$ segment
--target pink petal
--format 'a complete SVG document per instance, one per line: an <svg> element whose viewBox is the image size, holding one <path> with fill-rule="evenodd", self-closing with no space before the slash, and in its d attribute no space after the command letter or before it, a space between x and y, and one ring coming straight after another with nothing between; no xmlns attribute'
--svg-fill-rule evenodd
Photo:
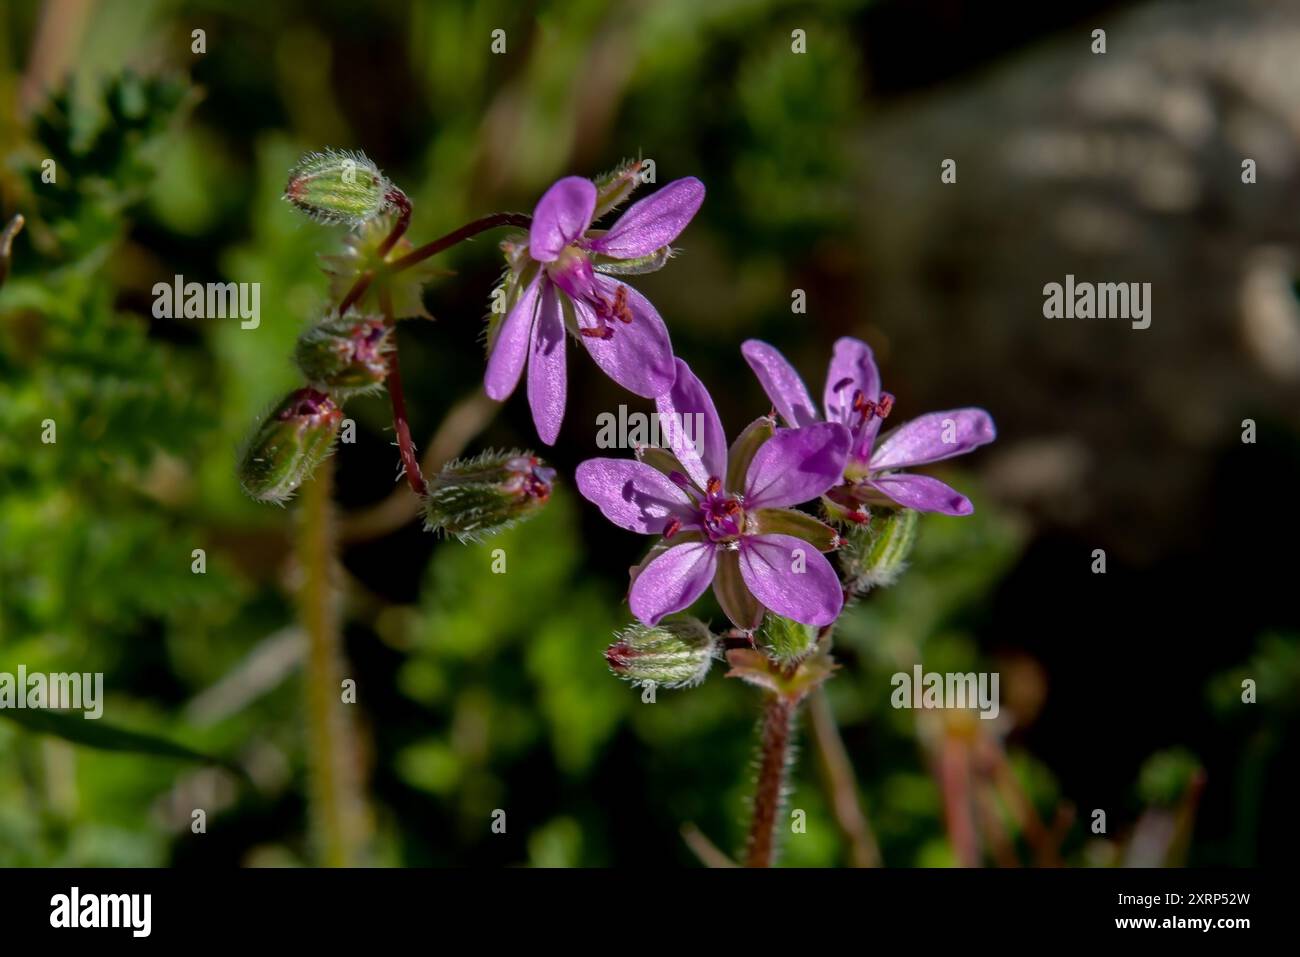
<svg viewBox="0 0 1300 957"><path fill-rule="evenodd" d="M592 250L618 259L630 259L646 256L673 242L695 216L705 196L705 187L701 181L693 177L672 181L654 194L635 203L619 218L607 233L592 240L587 246Z"/></svg>
<svg viewBox="0 0 1300 957"><path fill-rule="evenodd" d="M485 373L485 389L488 396L497 401L504 401L514 391L525 364L541 285L545 279L540 272L529 285L503 321L489 357Z"/></svg>
<svg viewBox="0 0 1300 957"><path fill-rule="evenodd" d="M676 362L676 376L671 388L656 399L663 443L678 459L696 485L703 489L711 477L722 478L726 475L727 453L726 439L716 408L707 390L685 362L679 358Z"/></svg>
<svg viewBox="0 0 1300 957"><path fill-rule="evenodd" d="M597 274L595 281L599 294L613 299L620 285L625 286L627 302L634 319L628 323L612 321L613 335L605 340L583 335L580 340L593 359L610 378L632 393L647 398L654 398L670 389L675 376L671 343L666 326L651 303L634 288ZM579 300L574 300L579 326L591 329L598 324L591 307Z"/></svg>
<svg viewBox="0 0 1300 957"><path fill-rule="evenodd" d="M744 491L745 509L793 506L816 498L840 482L851 439L848 430L838 423L813 423L805 428L780 430L759 448L750 465L746 478Z"/></svg>
<svg viewBox="0 0 1300 957"><path fill-rule="evenodd" d="M790 427L797 428L811 424L819 418L805 385L799 375L779 351L763 341L750 339L742 345L741 351L773 405Z"/></svg>
<svg viewBox="0 0 1300 957"><path fill-rule="evenodd" d="M868 484L900 505L920 511L933 512L956 516L964 516L973 513L973 505L967 498L937 479L924 475L902 473L873 477Z"/></svg>
<svg viewBox="0 0 1300 957"><path fill-rule="evenodd" d="M595 185L587 179L574 176L561 179L549 188L536 205L530 230L529 253L532 259L541 262L551 262L557 259L563 249L581 237L589 226L595 208L597 192Z"/></svg>
<svg viewBox="0 0 1300 957"><path fill-rule="evenodd" d="M629 593L629 604L634 615L646 625L656 625L663 616L682 610L694 602L710 586L716 567L716 546L706 541L674 546L648 564L635 579Z"/></svg>
<svg viewBox="0 0 1300 957"><path fill-rule="evenodd" d="M853 410L854 397L860 392L865 400L876 402L880 395L880 377L871 348L860 340L843 336L835 344L824 391L824 408L828 420L842 422L854 431L853 454L855 459L865 460L869 457L872 444L879 430L881 421L876 415L863 421L861 415Z"/></svg>
<svg viewBox="0 0 1300 957"><path fill-rule="evenodd" d="M675 518L682 522L684 528L697 526L695 514L685 493L662 473L650 466L630 459L597 458L581 462L575 472L575 482L581 494L598 507L609 521L627 530L644 534L662 534L668 522Z"/></svg>
<svg viewBox="0 0 1300 957"><path fill-rule="evenodd" d="M527 387L529 402L539 437L546 445L553 445L559 432L563 417L566 399L565 332L558 294L554 287L549 284L542 294L536 323L531 340Z"/></svg>
<svg viewBox="0 0 1300 957"><path fill-rule="evenodd" d="M740 567L745 585L765 607L779 615L816 627L829 624L837 618L843 606L842 587L836 572L824 556L814 547L801 539L786 535L766 534L741 538Z"/></svg>
<svg viewBox="0 0 1300 957"><path fill-rule="evenodd" d="M870 465L871 470L901 469L933 462L964 454L995 439L996 431L993 421L986 411L975 407L927 414L903 424L888 435L871 456Z"/></svg>

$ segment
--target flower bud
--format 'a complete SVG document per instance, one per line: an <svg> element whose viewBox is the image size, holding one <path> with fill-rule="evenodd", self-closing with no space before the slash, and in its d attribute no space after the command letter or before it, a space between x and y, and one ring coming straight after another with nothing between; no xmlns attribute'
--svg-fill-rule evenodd
<svg viewBox="0 0 1300 957"><path fill-rule="evenodd" d="M364 224L393 205L392 194L395 188L364 153L330 150L306 154L292 170L284 194L285 199L317 221L326 224L340 224L355 228Z"/></svg>
<svg viewBox="0 0 1300 957"><path fill-rule="evenodd" d="M783 664L789 664L801 660L815 648L818 634L817 628L776 615L768 612L757 635L758 642L769 655Z"/></svg>
<svg viewBox="0 0 1300 957"><path fill-rule="evenodd" d="M245 492L258 501L284 503L328 454L340 427L342 412L328 396L314 389L304 388L290 394L260 425L242 457L239 469L240 482Z"/></svg>
<svg viewBox="0 0 1300 957"><path fill-rule="evenodd" d="M876 508L867 522L849 527L846 534L846 543L840 552L840 559L847 582L854 591L865 591L873 587L892 585L905 568L916 538L916 530L919 513L911 509L894 509Z"/></svg>
<svg viewBox="0 0 1300 957"><path fill-rule="evenodd" d="M669 688L693 687L703 681L719 651L719 641L703 623L693 617L675 616L665 619L655 626L634 623L618 634L616 642L606 649L605 658L615 674L638 685L654 685Z"/></svg>
<svg viewBox="0 0 1300 957"><path fill-rule="evenodd" d="M351 312L343 316L331 315L305 330L299 338L295 350L295 363L310 384L339 398L375 390L382 386L389 372L389 354L393 349L391 328L381 317L364 317Z"/></svg>
<svg viewBox="0 0 1300 957"><path fill-rule="evenodd" d="M444 532L464 543L481 541L530 517L546 503L550 495L555 472L530 453L511 452L486 452L474 458L453 461L426 482L426 493L423 501L427 530Z"/></svg>

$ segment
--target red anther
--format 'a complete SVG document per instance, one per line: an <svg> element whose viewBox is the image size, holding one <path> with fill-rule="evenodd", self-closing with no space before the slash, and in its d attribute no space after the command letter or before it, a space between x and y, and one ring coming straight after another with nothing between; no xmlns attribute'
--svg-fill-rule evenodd
<svg viewBox="0 0 1300 957"><path fill-rule="evenodd" d="M680 519L674 517L667 525L663 532L664 539L671 539L680 529L682 524Z"/></svg>
<svg viewBox="0 0 1300 957"><path fill-rule="evenodd" d="M615 294L615 298L611 310L613 316L623 323L630 323L633 319L633 315L628 304L627 287L620 284Z"/></svg>
<svg viewBox="0 0 1300 957"><path fill-rule="evenodd" d="M882 392L877 406L875 412L882 420L888 417L892 409L894 402L894 396L887 392Z"/></svg>
<svg viewBox="0 0 1300 957"><path fill-rule="evenodd" d="M710 477L707 481L705 490L708 495L718 494L721 490L722 486L720 478L715 477Z"/></svg>
<svg viewBox="0 0 1300 957"><path fill-rule="evenodd" d="M594 328L581 328L580 331L583 336L604 340L609 338L613 335L613 331L609 326L602 325Z"/></svg>

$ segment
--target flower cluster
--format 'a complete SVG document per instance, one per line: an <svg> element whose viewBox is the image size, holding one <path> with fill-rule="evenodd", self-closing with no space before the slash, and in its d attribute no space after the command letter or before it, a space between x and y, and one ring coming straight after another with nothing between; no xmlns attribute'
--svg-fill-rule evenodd
<svg viewBox="0 0 1300 957"><path fill-rule="evenodd" d="M487 228L508 224L524 229L501 242L506 267L487 330L486 394L504 402L526 374L527 399L540 441L553 445L560 431L567 399L566 338L573 337L611 379L638 396L653 399L666 447L640 448L634 459L593 458L577 466L576 486L614 525L655 539L644 560L630 572L629 608L645 630L687 609L709 589L738 632L772 645L774 658L798 663L839 615L847 598L895 579L914 540L917 511L962 516L974 511L968 498L937 479L911 470L972 451L996 437L989 413L975 407L929 413L881 434L896 402L884 389L870 347L853 337L836 341L819 407L790 363L771 344L751 339L740 350L773 405L729 443L711 396L685 361L674 356L668 329L654 305L625 280L664 267L705 198L705 186L693 176L676 180L627 208L607 227L596 226L642 184L640 163L626 163L599 180L565 176L544 192L530 217L497 213L416 250L404 237L412 207L406 196L361 153L329 152L308 155L290 177L285 198L318 220L352 227L346 250L325 263L340 305L303 334L295 356L310 388L294 394L266 424L246 459L246 486L255 497L283 502L328 450L339 415L333 400L389 386L406 475L423 502L427 527L472 541L534 513L550 496L553 472L528 452L490 453L446 465L428 482L420 475L399 389L394 319L423 313L419 290L434 254ZM610 660L617 671L662 660L666 637L638 630L636 649L627 643ZM696 626L677 617L669 660L689 678L716 650L710 642L690 643L689 654L673 644ZM839 551L840 571L825 556Z"/></svg>

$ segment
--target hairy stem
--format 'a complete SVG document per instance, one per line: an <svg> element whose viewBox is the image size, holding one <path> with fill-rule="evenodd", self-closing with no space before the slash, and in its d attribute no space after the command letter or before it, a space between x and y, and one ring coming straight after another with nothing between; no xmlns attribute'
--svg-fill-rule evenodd
<svg viewBox="0 0 1300 957"><path fill-rule="evenodd" d="M809 708L812 739L817 752L824 787L829 797L835 819L842 833L849 843L850 859L854 867L866 868L879 866L881 862L879 847L861 804L857 781L827 696L823 688L818 688L812 693Z"/></svg>
<svg viewBox="0 0 1300 957"><path fill-rule="evenodd" d="M511 226L527 229L531 224L531 217L523 214L501 212L490 215L471 222L442 237L415 249L393 262L390 266L391 272L399 272L442 252L484 231L502 226Z"/></svg>
<svg viewBox="0 0 1300 957"><path fill-rule="evenodd" d="M399 451L409 486L418 497L425 494L425 483L410 431L400 371L398 352L395 346L392 352L387 382L387 388L392 402L394 428L397 436ZM394 324L394 312L390 289L385 285L380 291L381 307L386 320L390 325Z"/></svg>
<svg viewBox="0 0 1300 957"><path fill-rule="evenodd" d="M759 735L759 767L748 836L746 844L745 866L753 868L771 867L775 858L776 830L784 798L787 770L790 763L794 715L797 708L797 702L780 695L772 694L766 699Z"/></svg>
<svg viewBox="0 0 1300 957"><path fill-rule="evenodd" d="M332 868L357 864L368 833L368 815L361 787L354 731L341 696L342 655L337 596L335 590L335 543L332 508L332 462L327 459L303 489L298 551L301 576L298 591L299 614L308 647L305 661L311 813L313 836L320 862Z"/></svg>

